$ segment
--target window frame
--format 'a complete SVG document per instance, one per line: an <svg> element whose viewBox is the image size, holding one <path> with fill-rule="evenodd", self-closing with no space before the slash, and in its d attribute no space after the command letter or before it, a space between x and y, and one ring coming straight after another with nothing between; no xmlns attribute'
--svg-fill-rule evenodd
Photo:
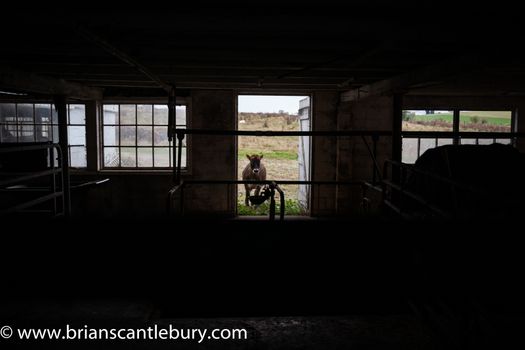
<svg viewBox="0 0 525 350"><path fill-rule="evenodd" d="M414 131L422 134L429 133L452 133L452 137L446 137L446 139L452 139L452 145L461 145L461 138L460 133L483 133L483 131L478 132L472 131L460 131L460 116L461 112L470 111L503 112L511 112L510 134L516 132L517 124L517 109L509 106L501 107L476 107L472 108L472 106L462 107L454 106L456 107L434 107L424 106L422 109L421 106L412 106L408 107L404 106L401 111L414 110L424 110L447 111L453 111L452 130L450 131ZM401 162L403 162L403 141L404 137L417 139L419 144L422 138L420 137L407 137L406 133L414 132L412 131L403 131L402 127L404 122L401 118L401 135L400 139L401 145ZM516 146L516 138L511 138L510 145ZM438 143L440 138L439 137L435 137L436 142ZM421 153L416 155L416 161L421 155ZM475 144L479 144L478 139Z"/></svg>
<svg viewBox="0 0 525 350"><path fill-rule="evenodd" d="M50 142L58 144L55 140L55 126L57 131L56 136L58 140L58 127L59 129L58 114L56 117L56 123L53 122L53 115L55 107L54 102L47 99L12 99L0 98L0 104L15 104L15 123L7 123L11 125L16 125L16 141L13 143L20 143L25 141L19 141L19 125L31 125L33 128L33 141L27 141L33 143L45 142L47 141L38 141L35 132L37 130L37 126L48 126L51 138L47 142ZM85 131L84 145L71 145L68 137L68 145L67 154L69 162L69 167L70 171L84 172L89 168L88 161L88 138L87 131L88 127L87 123L88 117L88 109L87 102L83 101L67 101L67 128L69 134L69 126L83 126ZM82 167L71 166L71 151L72 147L84 147L86 151L86 165ZM70 105L84 105L84 124L70 124ZM18 121L18 106L23 104L32 105L32 110L33 122L25 124ZM49 124L40 123L36 123L36 105L41 105L43 104L50 105L50 109Z"/></svg>
<svg viewBox="0 0 525 350"><path fill-rule="evenodd" d="M166 99L144 99L125 98L121 99L110 99L101 101L98 105L98 127L97 129L99 138L98 147L98 171L102 173L123 174L146 174L150 173L157 174L172 174L175 168L175 164L171 167L105 167L104 162L104 105L160 105L158 104L167 105ZM177 97L176 102L177 107L181 105L186 106L186 128L191 128L192 115L191 98ZM191 135L186 135L186 166L181 171L183 175L190 175L192 167L191 156ZM173 159L173 152L176 150L175 137L171 146L167 146L170 151L170 159ZM136 127L141 125L135 119L135 124L128 125ZM154 148L154 140L152 140L152 148ZM136 145L128 147L140 148ZM124 147L119 145L113 147ZM123 125L119 123L118 126Z"/></svg>

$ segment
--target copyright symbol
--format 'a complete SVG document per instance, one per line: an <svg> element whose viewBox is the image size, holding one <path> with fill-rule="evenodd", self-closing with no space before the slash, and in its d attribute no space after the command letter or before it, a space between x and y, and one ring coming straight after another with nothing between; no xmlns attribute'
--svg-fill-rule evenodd
<svg viewBox="0 0 525 350"><path fill-rule="evenodd" d="M12 328L8 326L3 326L0 330L0 336L5 339L9 339L12 336L13 332Z"/></svg>

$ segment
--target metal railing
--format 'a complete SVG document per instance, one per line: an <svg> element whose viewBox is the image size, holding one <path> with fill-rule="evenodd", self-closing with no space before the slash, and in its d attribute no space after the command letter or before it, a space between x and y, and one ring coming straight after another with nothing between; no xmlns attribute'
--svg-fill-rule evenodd
<svg viewBox="0 0 525 350"><path fill-rule="evenodd" d="M414 165L391 160L387 160L384 164L383 171L383 178L380 186L373 186L367 183L367 189L372 189L381 193L381 200L383 205L402 217L412 219L416 218L463 219L482 218L486 219L493 218L510 218L518 211L524 209L523 198L523 186L514 186L515 182L511 182L512 193L505 190L503 184L496 182L467 183L458 181L451 177L434 173ZM447 168L450 173L450 166L447 156L446 160ZM513 167L516 171L523 168ZM512 135L517 137L522 135Z"/></svg>
<svg viewBox="0 0 525 350"><path fill-rule="evenodd" d="M284 211L285 205L284 194L278 185L288 184L307 185L336 185L363 186L364 181L312 181L290 180L270 180L260 181L232 180L228 179L220 180L182 180L181 153L182 147L182 143L186 135L207 135L230 136L263 136L268 137L291 136L332 137L360 137L363 142L372 161L372 183L376 183L378 178L381 179L381 171L377 159L377 144L381 136L392 137L392 131L351 130L345 131L263 131L229 130L189 129L176 129L171 131L176 137L178 144L178 152L176 156L174 151L174 158L173 163L177 165L174 169L174 179L175 185L168 191L168 214L174 214L174 198L178 193L180 196L180 205L181 209L180 214L184 216L184 189L187 185L196 184L224 184L228 185L243 184L255 184L268 185L272 190L276 190L280 195L280 215L281 221L284 217ZM275 208L272 194L270 205L270 220L273 220L275 214L271 207ZM372 147L368 142L366 137L370 137L372 142Z"/></svg>
<svg viewBox="0 0 525 350"><path fill-rule="evenodd" d="M22 192L25 195L35 195L37 196L0 209L0 216L4 216L15 213L30 213L51 214L54 216L60 216L65 215L65 210L69 205L64 194L65 186L63 166L63 153L59 144L47 143L36 143L38 144L20 145L0 145L0 155L26 152L42 150L48 150L47 161L47 167L42 169L16 172L16 169L9 169L12 171L3 171L0 167L0 197L7 197L12 198L12 194L17 194L17 199ZM47 184L44 186L28 186L27 183L38 179L47 179ZM52 201L51 209L34 208L40 205Z"/></svg>
<svg viewBox="0 0 525 350"><path fill-rule="evenodd" d="M462 132L428 131L403 131L401 135L403 140L416 140L416 150L413 159L417 159L423 153L428 149L448 144L453 144L457 145L466 144L472 144L476 145L485 144L490 144L492 142L483 142L484 140L491 141L495 143L505 140L507 143L515 146L518 138L525 136L525 133L513 132ZM433 145L423 145L421 140L430 141L434 140ZM403 151L403 158L406 158L411 153L405 153L405 148ZM444 140L447 143L439 143Z"/></svg>

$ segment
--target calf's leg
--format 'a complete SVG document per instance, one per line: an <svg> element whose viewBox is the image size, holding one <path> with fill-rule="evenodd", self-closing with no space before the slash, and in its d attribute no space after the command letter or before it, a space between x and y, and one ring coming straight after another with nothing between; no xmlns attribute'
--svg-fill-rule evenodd
<svg viewBox="0 0 525 350"><path fill-rule="evenodd" d="M246 206L250 206L249 198L251 189L250 191L249 185L246 184L245 185L244 184L246 193L245 200L245 204Z"/></svg>

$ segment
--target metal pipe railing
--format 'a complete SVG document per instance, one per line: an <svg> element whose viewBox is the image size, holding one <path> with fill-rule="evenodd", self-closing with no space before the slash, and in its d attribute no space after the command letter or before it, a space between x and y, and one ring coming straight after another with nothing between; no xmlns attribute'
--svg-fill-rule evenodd
<svg viewBox="0 0 525 350"><path fill-rule="evenodd" d="M28 181L51 176L51 185L50 187L51 193L17 204L9 208L3 209L0 214L4 214L16 212L25 209L30 208L42 203L53 200L53 215L65 214L64 210L69 206L64 195L65 187L68 182L64 181L63 162L63 153L59 144L47 143L39 143L37 144L0 146L0 154L14 153L48 149L49 153L48 160L50 169L33 172L15 173L13 172L1 173L8 178L0 180L0 187L10 186L23 183ZM23 191L27 193L36 192L42 192L42 187L36 188L28 188ZM56 203L57 198L62 198L61 208L63 213L59 213ZM61 183L60 190L57 190L56 179L56 174L60 174ZM54 155L55 149L59 166L55 166L55 160ZM11 189L6 189L1 193L10 193Z"/></svg>
<svg viewBox="0 0 525 350"><path fill-rule="evenodd" d="M455 137L471 139L473 138L488 139L500 139L504 138L525 137L525 132L471 132L465 131L461 132L445 131L403 131L401 135L402 137L415 138L453 138Z"/></svg>
<svg viewBox="0 0 525 350"><path fill-rule="evenodd" d="M260 131L238 130L193 129L175 129L171 128L168 133L170 140L175 134L177 139L177 160L173 175L175 186L170 189L168 193L168 209L169 213L173 213L173 203L175 195L181 191L181 210L183 210L183 203L184 199L183 192L185 185L194 184L262 184L271 186L272 193L276 190L279 192L281 199L280 215L282 220L284 217L284 193L280 188L275 180L260 181L230 180L182 180L182 169L181 165L182 151L182 143L186 135L237 136L269 136L273 137L286 136L341 137L347 136L352 137L357 136L361 137L372 160L373 164L372 172L373 184L376 184L376 177L381 177L381 172L376 158L377 154L377 143L381 135L382 136L392 137L392 131L355 130L337 131ZM311 181L279 180L278 184L333 185L363 185L363 181ZM371 148L365 138L367 136L372 137L373 146Z"/></svg>
<svg viewBox="0 0 525 350"><path fill-rule="evenodd" d="M412 191L406 188L406 181L410 173L432 181L437 184L442 184L449 185L455 195L458 190L467 192L477 196L488 196L491 194L481 188L461 183L452 179L432 173L428 171L416 168L414 165L391 160L385 161L382 185L382 190L384 197L383 202L400 214L404 212L403 201L405 198L410 199L418 203L424 209L434 214L444 218L453 218L452 213L447 212L427 199ZM399 172L398 182L388 180L388 169L393 175L395 166ZM399 195L397 198L397 204L392 200L387 198L388 193L392 194L392 190L398 191Z"/></svg>
<svg viewBox="0 0 525 350"><path fill-rule="evenodd" d="M175 133L187 135L211 135L234 136L270 136L274 137L283 136L323 136L330 137L353 136L392 136L392 131L355 130L337 131L266 131L234 130L197 129L175 129Z"/></svg>

